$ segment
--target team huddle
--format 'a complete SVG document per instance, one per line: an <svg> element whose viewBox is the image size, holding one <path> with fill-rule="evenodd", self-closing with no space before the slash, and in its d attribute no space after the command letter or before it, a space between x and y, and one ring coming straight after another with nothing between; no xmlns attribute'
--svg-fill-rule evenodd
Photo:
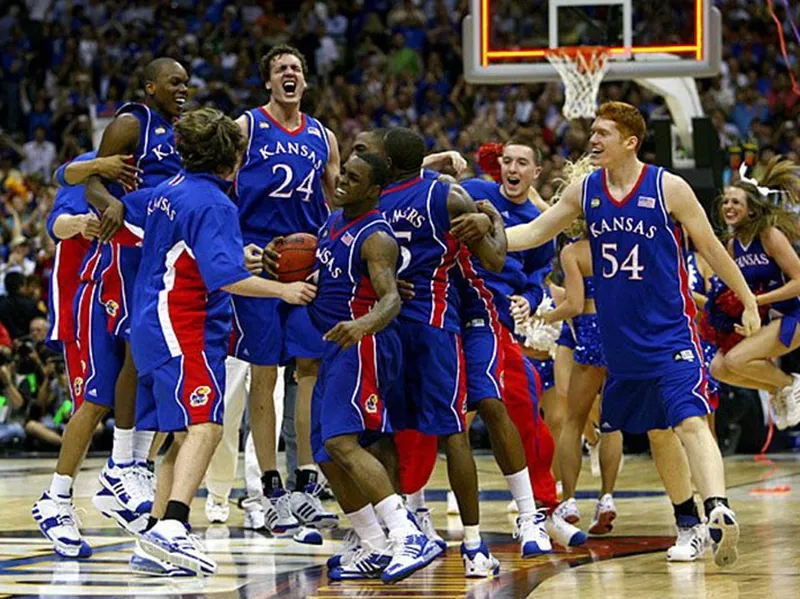
<svg viewBox="0 0 800 599"><path fill-rule="evenodd" d="M316 494L319 467L352 527L343 550L327 561L332 580L376 578L395 583L429 564L446 550L424 503L424 491L441 446L464 531L461 553L467 577L496 575L501 566L481 537L477 474L467 432L474 412L486 423L494 455L519 511L514 529L524 558L587 542L574 499L580 463L580 435L596 395L602 389L601 433L610 439L606 460L615 474L621 451L620 431L649 434L654 460L675 510L678 538L666 556L673 561L695 561L711 548L720 567L736 561L739 527L727 501L722 459L707 420L714 410L708 371L721 381L770 391L780 426L800 422L800 378L782 372L769 361L800 345L800 264L789 243L800 237L795 225L760 227L750 221L777 223L778 210L758 183L745 177L726 190L720 212L733 232L728 249L718 240L691 188L679 177L636 159L646 128L638 109L616 101L598 108L586 170L574 170L552 207L530 198L541 158L530 140L513 137L499 149L497 180L456 180L464 161L452 153L427 155L423 137L404 127L360 133L350 156L341 162L336 138L321 122L300 111L307 68L297 49L279 45L260 60L270 101L234 120L208 107L180 115L187 96L188 73L173 59L157 58L144 71L146 103L124 105L106 130L98 150L58 169L59 190L47 228L58 244L53 279L51 341L62 343L75 406L52 482L33 507L33 517L61 557L88 558L93 551L78 529L72 501L73 482L98 421L113 408L116 421L112 456L102 470L94 506L138 538L130 563L132 571L163 576L212 575L218 567L188 526L191 503L222 438L226 418L226 358L231 355L251 365L250 420L263 491L260 522L275 535L322 543L318 529L338 526L338 517L323 508ZM564 327L557 345L575 349L564 422L551 435L544 390L554 387L552 359L531 360L519 332L533 320ZM276 464L274 391L278 366L292 360L297 364L298 395L295 416L299 466L294 492L285 490ZM287 239L298 233L316 236L315 277L289 283L285 275ZM716 298L726 294L740 302L737 317L702 323L727 338L712 344L698 335L698 305L713 315ZM604 535L614 527L613 480L604 474L603 492L590 532ZM571 240L561 252L564 288L551 284L556 236L569 228ZM784 165L776 163L768 192L797 198ZM154 462L167 432L175 435L156 473ZM763 305L778 312L762 327ZM564 486L559 503L554 465ZM703 499L703 515L694 499L695 487Z"/></svg>

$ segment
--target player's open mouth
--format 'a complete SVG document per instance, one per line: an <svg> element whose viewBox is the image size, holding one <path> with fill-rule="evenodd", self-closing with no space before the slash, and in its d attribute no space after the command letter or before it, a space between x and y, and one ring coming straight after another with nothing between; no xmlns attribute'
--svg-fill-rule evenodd
<svg viewBox="0 0 800 599"><path fill-rule="evenodd" d="M295 94L297 87L297 82L293 80L288 80L283 82L282 86L285 93L290 94Z"/></svg>
<svg viewBox="0 0 800 599"><path fill-rule="evenodd" d="M592 148L591 153L594 156L599 156L601 153L602 155L603 149L601 148Z"/></svg>
<svg viewBox="0 0 800 599"><path fill-rule="evenodd" d="M175 102L178 106L182 108L186 102L187 98L184 96L180 96L175 98Z"/></svg>
<svg viewBox="0 0 800 599"><path fill-rule="evenodd" d="M337 186L334 192L334 196L338 198L346 195L346 191L343 187Z"/></svg>
<svg viewBox="0 0 800 599"><path fill-rule="evenodd" d="M514 177L508 177L507 180L510 185L514 186L518 185L521 181L521 179Z"/></svg>

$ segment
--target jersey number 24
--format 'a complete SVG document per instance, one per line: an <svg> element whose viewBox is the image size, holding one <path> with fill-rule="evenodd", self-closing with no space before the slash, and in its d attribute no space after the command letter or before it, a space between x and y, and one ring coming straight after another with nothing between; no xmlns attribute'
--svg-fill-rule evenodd
<svg viewBox="0 0 800 599"><path fill-rule="evenodd" d="M272 170L273 175L279 174L284 178L279 187L270 193L269 197L280 199L291 199L296 192L302 193L299 200L308 202L313 192L312 184L315 171L312 169L302 182L296 187L292 187L295 177L293 169L287 164L280 163L273 165Z"/></svg>

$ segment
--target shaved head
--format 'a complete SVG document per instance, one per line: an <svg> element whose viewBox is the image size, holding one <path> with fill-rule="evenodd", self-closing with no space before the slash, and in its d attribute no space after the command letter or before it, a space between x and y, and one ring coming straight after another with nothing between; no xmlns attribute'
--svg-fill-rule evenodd
<svg viewBox="0 0 800 599"><path fill-rule="evenodd" d="M149 64L147 64L143 72L144 84L151 83L155 83L162 71L167 67L171 67L176 65L182 69L182 65L172 58L164 57L153 59Z"/></svg>

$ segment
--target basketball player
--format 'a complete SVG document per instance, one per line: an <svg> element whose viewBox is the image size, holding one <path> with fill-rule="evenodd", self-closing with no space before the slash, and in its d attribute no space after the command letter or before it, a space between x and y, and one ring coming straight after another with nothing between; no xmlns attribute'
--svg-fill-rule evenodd
<svg viewBox="0 0 800 599"><path fill-rule="evenodd" d="M305 308L292 307L276 299L262 299L234 296L235 330L237 337L233 355L252 364L250 415L256 451L263 474L264 496L270 500L265 504L267 525L277 535L291 534L299 529L300 523L294 514L305 513L304 521L313 521L320 516L335 524L335 514L320 513L321 506L314 495L317 477L310 446L310 403L323 346L321 337L310 322ZM280 237L299 232L316 234L329 215L325 199L332 196L335 178L339 171L339 153L336 137L317 120L299 110L306 85L307 66L303 55L292 46L280 45L271 49L260 61L261 74L271 98L267 104L248 111L236 121L248 140L247 151L236 181L241 227L245 243L262 247ZM278 365L296 358L298 387L295 416L297 433L299 470L296 479L296 493L291 496L284 490L276 463L275 415L273 401Z"/></svg>
<svg viewBox="0 0 800 599"><path fill-rule="evenodd" d="M143 429L174 433L178 450L170 450L166 465L172 476L159 476L156 495L169 497L163 517L141 537L130 565L136 571L166 575L192 574L206 575L215 573L216 563L188 537L189 507L222 434L224 379L224 364L231 332L232 315L230 293L260 297L278 297L287 302L304 305L314 298L314 287L306 283L282 284L251 275L246 269L236 207L227 194L247 143L237 124L217 110L206 108L189 113L176 125L177 147L183 166L181 173L150 191L148 204L125 197L128 219L143 232L142 262L137 276L133 306L131 345L139 377L138 399L143 417L139 424Z"/></svg>
<svg viewBox="0 0 800 599"><path fill-rule="evenodd" d="M82 286L77 307L82 357L87 367L85 389L86 397L114 407L116 424L114 447L111 458L101 472L100 478L103 488L93 497L93 503L105 514L131 530L141 532L152 506L152 474L144 464L134 461L134 447L149 448L153 440L153 432L132 430L136 417L136 375L128 342L130 334L130 300L140 256L139 248L120 247L116 242L107 243L121 226L124 207L118 198L126 191L123 187L94 175L86 183L86 199L101 215L100 243L87 257L82 270ZM178 118L187 97L188 74L180 64L170 58L157 58L144 68L145 102L124 104L103 134L98 151L98 157L120 154L132 155L140 174L140 188L151 188L180 171L180 161L176 153L172 121ZM126 480L148 481L140 486L140 494L128 487ZM130 464L139 473L138 478L126 473Z"/></svg>
<svg viewBox="0 0 800 599"><path fill-rule="evenodd" d="M535 247L551 239L583 213L587 221L595 271L596 301L609 376L604 389L601 431L622 430L633 432L673 428L686 452L694 481L703 497L715 559L720 567L736 561L739 526L727 501L722 457L704 418L709 412L702 355L694 327L695 306L690 296L681 246L681 224L711 267L743 302L742 332L748 337L761 327L756 300L732 258L717 239L699 202L684 180L657 167L641 163L636 156L646 131L643 117L635 107L621 102L609 102L599 107L590 138L593 162L602 168L565 190L560 202L534 222L509 229L510 247L514 250Z"/></svg>
<svg viewBox="0 0 800 599"><path fill-rule="evenodd" d="M500 273L489 272L478 264L473 267L485 282L496 310L499 322L498 335L490 337L475 329L483 320L468 319L465 340L465 353L468 364L475 361L474 369L485 371L491 363L495 343L501 356L504 381L502 398L509 415L519 433L534 497L549 513L558 505L555 482L551 471L554 449L553 440L539 410L540 378L532 363L524 354L514 335L515 320L525 320L536 309L543 297L544 278L550 270L555 251L551 243L537 249L508 254L504 267ZM464 181L464 188L475 200L488 200L501 215L506 225L526 223L540 217L540 212L527 196L539 172L538 150L526 138L513 138L504 144L500 161L501 183L479 179ZM583 544L587 536L555 515L547 520L547 528L552 538L564 546ZM454 236L466 241L472 240L473 228L466 220L454 226ZM506 427L489 418L486 426L495 437L502 435ZM481 401L486 397L476 397L479 412L498 403ZM485 388L478 396L489 391Z"/></svg>
<svg viewBox="0 0 800 599"><path fill-rule="evenodd" d="M381 433L392 431L386 414L398 400L402 401L402 366L403 356L396 318L400 311L400 298L395 284L399 252L392 228L377 209L381 188L387 182L388 170L383 159L375 154L353 154L344 165L335 190L335 204L342 208L333 213L320 231L317 255L319 270L319 298L309 309L313 323L324 336L326 345L312 407L312 443L315 461L320 464L344 509L349 513L371 511L389 530L388 539L379 525L361 536L361 554L351 562L331 569L328 575L334 580L380 578L386 583L398 582L432 561L440 551L410 520L384 466L361 445L372 444Z"/></svg>
<svg viewBox="0 0 800 599"><path fill-rule="evenodd" d="M390 184L382 190L380 208L390 223L400 244L402 261L397 275L413 285L414 297L403 304L399 319L406 371L406 400L409 414L391 414L395 430L414 429L424 434L438 436L443 443L447 457L450 482L458 501L465 534L461 550L467 577L485 577L497 572L500 566L480 537L475 464L470 452L465 423L466 403L465 374L456 299L451 279L457 266L456 261L459 244L450 233L451 223L461 215L475 212L474 203L460 186L444 184L420 177L425 148L423 138L408 129L396 128L388 131L384 140L384 149L391 168ZM505 259L505 246L501 224L490 220L497 215L488 210L490 234L470 242L467 246L489 270L500 271Z"/></svg>
<svg viewBox="0 0 800 599"><path fill-rule="evenodd" d="M107 407L91 401L84 403L84 375L77 340L73 304L80 283L79 270L92 240L99 232L100 220L90 211L84 197L84 181L94 173L101 173L109 179L132 185L136 183L138 169L125 163L124 155L95 159L95 152L90 152L57 169L56 180L63 186L57 191L47 223L47 231L56 244L48 306L51 325L48 343L61 343L73 408L73 412L64 434L58 462L51 487L34 506L33 514L45 536L53 542L56 553L65 558L89 557L92 548L80 537L71 497L71 483L98 423L108 411ZM69 463L69 457L76 454L80 456L77 462ZM61 485L68 478L69 484Z"/></svg>

